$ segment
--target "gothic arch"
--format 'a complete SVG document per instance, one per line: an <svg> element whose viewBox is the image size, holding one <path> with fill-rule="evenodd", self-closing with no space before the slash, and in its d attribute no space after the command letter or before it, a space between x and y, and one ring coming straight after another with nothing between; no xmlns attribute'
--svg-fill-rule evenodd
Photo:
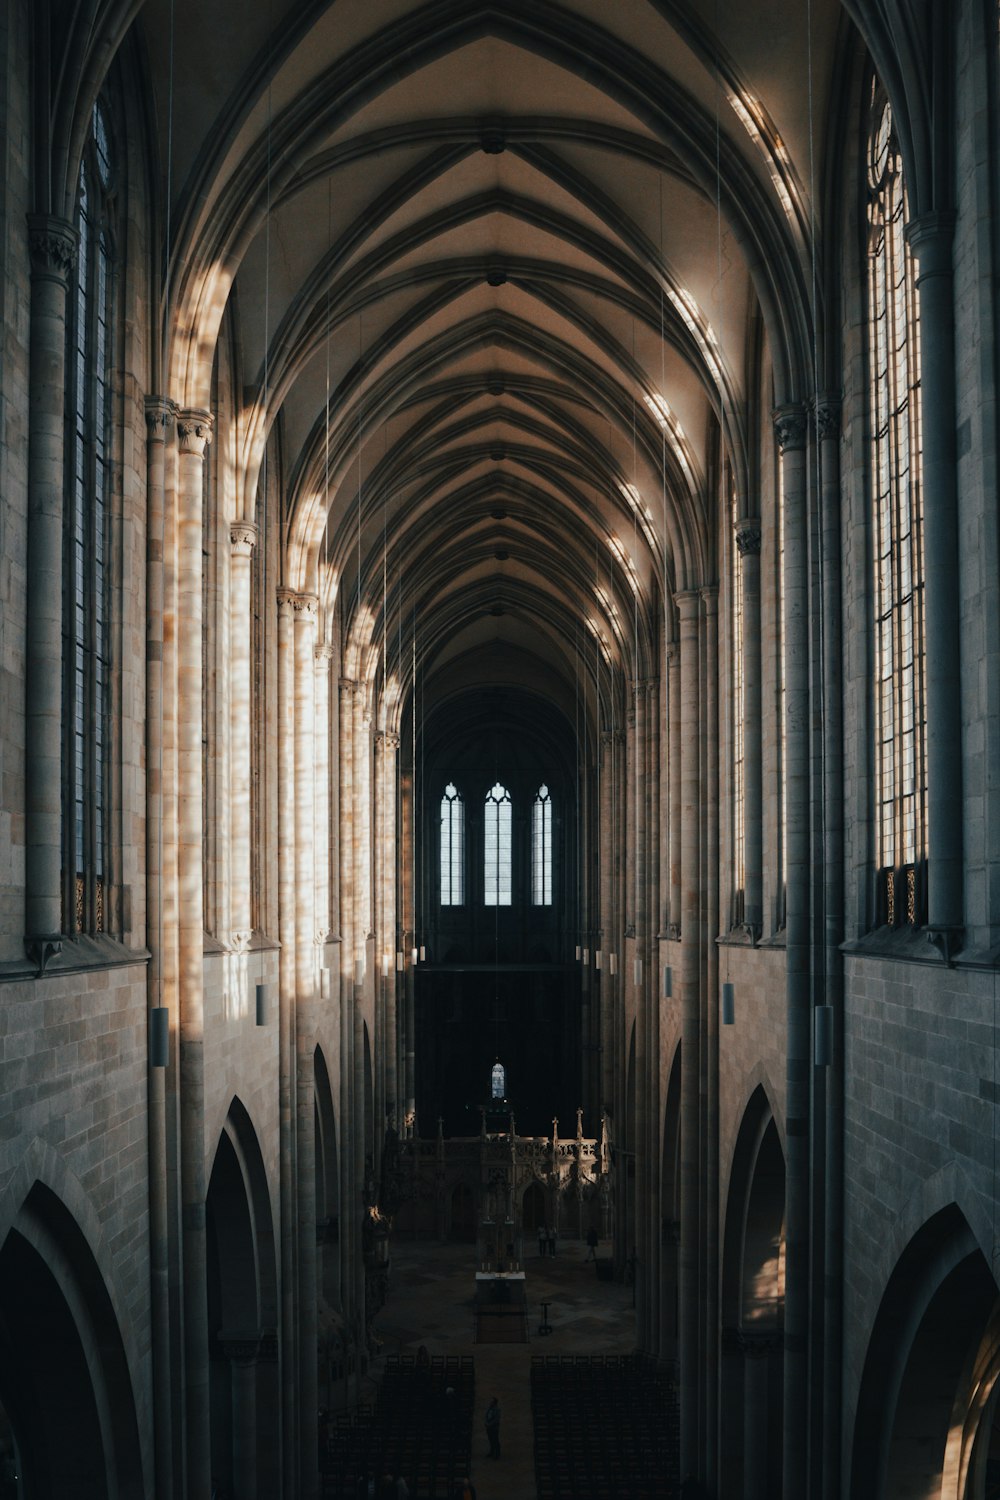
<svg viewBox="0 0 1000 1500"><path fill-rule="evenodd" d="M985 1473L984 1455L977 1442L981 1422L993 1423L996 1376L996 1327L998 1287L967 1220L955 1202L940 1210L918 1230L901 1255L886 1286L873 1327L860 1386L853 1441L851 1500L890 1500L897 1495L920 1495L922 1500L981 1500L985 1492L977 1483Z"/></svg>
<svg viewBox="0 0 1000 1500"><path fill-rule="evenodd" d="M71 1493L85 1500L139 1500L146 1492L134 1395L120 1329L107 1287L85 1233L63 1201L51 1188L36 1179L23 1199L0 1246L0 1401L11 1421L30 1495L45 1500Z"/></svg>

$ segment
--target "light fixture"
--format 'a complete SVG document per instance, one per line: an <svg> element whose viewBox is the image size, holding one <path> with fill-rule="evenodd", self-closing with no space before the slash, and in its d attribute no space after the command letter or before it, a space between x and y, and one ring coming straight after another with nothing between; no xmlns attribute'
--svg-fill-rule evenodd
<svg viewBox="0 0 1000 1500"><path fill-rule="evenodd" d="M833 1038L833 1007L829 1005L820 1005L815 1008L815 1024L814 1053L815 1065L822 1068L829 1067L832 1062Z"/></svg>
<svg viewBox="0 0 1000 1500"><path fill-rule="evenodd" d="M421 944L419 948L419 954L420 962L423 963L426 961L426 949L425 945Z"/></svg>
<svg viewBox="0 0 1000 1500"><path fill-rule="evenodd" d="M419 956L417 947L413 947L411 950L411 965L416 966Z"/></svg>
<svg viewBox="0 0 1000 1500"><path fill-rule="evenodd" d="M382 972L383 978L387 978L390 972L391 964L391 955L387 953L383 953L381 962Z"/></svg>
<svg viewBox="0 0 1000 1500"><path fill-rule="evenodd" d="M599 972L602 968L602 950L597 950L595 956L595 967Z"/></svg>
<svg viewBox="0 0 1000 1500"><path fill-rule="evenodd" d="M322 1000L329 1000L331 996L331 974L330 969L324 966L320 968L319 974L320 984L320 996Z"/></svg>
<svg viewBox="0 0 1000 1500"><path fill-rule="evenodd" d="M589 965L590 953L588 948L584 947L582 951L582 961L585 966Z"/></svg>
<svg viewBox="0 0 1000 1500"><path fill-rule="evenodd" d="M403 972L405 964L405 956L402 950L397 950L395 957L397 972Z"/></svg>
<svg viewBox="0 0 1000 1500"><path fill-rule="evenodd" d="M612 976L616 976L618 967L617 962L617 953L612 952L609 957L609 971Z"/></svg>
<svg viewBox="0 0 1000 1500"><path fill-rule="evenodd" d="M663 969L663 996L668 999L672 997L672 969L670 965L665 965Z"/></svg>
<svg viewBox="0 0 1000 1500"><path fill-rule="evenodd" d="M150 1063L153 1068L167 1068L169 1060L169 1008L158 1005L150 1010Z"/></svg>
<svg viewBox="0 0 1000 1500"><path fill-rule="evenodd" d="M733 1025L735 1018L734 995L734 985L730 982L724 982L721 991L722 1025Z"/></svg>
<svg viewBox="0 0 1000 1500"><path fill-rule="evenodd" d="M581 961L582 950L581 945L576 945L575 950L575 957L576 961Z"/></svg>
<svg viewBox="0 0 1000 1500"><path fill-rule="evenodd" d="M265 983L258 983L255 987L256 1011L255 1019L257 1027L264 1027L268 1025L269 1009L269 986Z"/></svg>
<svg viewBox="0 0 1000 1500"><path fill-rule="evenodd" d="M639 986L642 984L643 972L643 962L641 958L634 958L633 971L634 985Z"/></svg>

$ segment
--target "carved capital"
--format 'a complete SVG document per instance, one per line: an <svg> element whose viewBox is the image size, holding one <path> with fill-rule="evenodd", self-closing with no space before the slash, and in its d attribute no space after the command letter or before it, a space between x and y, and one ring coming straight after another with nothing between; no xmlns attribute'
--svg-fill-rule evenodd
<svg viewBox="0 0 1000 1500"><path fill-rule="evenodd" d="M62 948L62 938L60 934L39 934L25 937L24 944L27 956L30 962L35 965L38 977L42 975L50 961L61 954Z"/></svg>
<svg viewBox="0 0 1000 1500"><path fill-rule="evenodd" d="M219 1344L227 1358L234 1364L251 1365L257 1360L261 1342L260 1334L254 1331L234 1332L220 1330L218 1336Z"/></svg>
<svg viewBox="0 0 1000 1500"><path fill-rule="evenodd" d="M257 541L258 529L253 522L245 521L231 522L230 535L232 555L238 557L251 558Z"/></svg>
<svg viewBox="0 0 1000 1500"><path fill-rule="evenodd" d="M820 441L839 440L841 425L841 401L839 396L830 394L817 397L815 409L816 430Z"/></svg>
<svg viewBox="0 0 1000 1500"><path fill-rule="evenodd" d="M173 403L167 399L157 396L148 396L144 402L146 424L151 441L163 441L167 430L174 417L175 409Z"/></svg>
<svg viewBox="0 0 1000 1500"><path fill-rule="evenodd" d="M360 684L354 679L344 677L339 679L339 688L342 694L347 698L353 697L360 689Z"/></svg>
<svg viewBox="0 0 1000 1500"><path fill-rule="evenodd" d="M314 649L314 654L318 669L323 670L326 664L332 660L334 654L333 647L326 642L319 642Z"/></svg>
<svg viewBox="0 0 1000 1500"><path fill-rule="evenodd" d="M252 936L252 931L246 930L234 930L231 935L231 941L233 949L237 954L244 954L248 952Z"/></svg>
<svg viewBox="0 0 1000 1500"><path fill-rule="evenodd" d="M27 217L30 261L32 278L53 280L65 287L76 266L78 241L75 227L66 221L51 215L29 213Z"/></svg>
<svg viewBox="0 0 1000 1500"><path fill-rule="evenodd" d="M679 619L683 622L696 620L698 612L699 594L698 590L684 590L674 594L674 602L677 608Z"/></svg>
<svg viewBox="0 0 1000 1500"><path fill-rule="evenodd" d="M385 732L385 745L388 750L397 751L400 744L400 736L396 733L389 731Z"/></svg>
<svg viewBox="0 0 1000 1500"><path fill-rule="evenodd" d="M177 434L181 454L203 457L205 449L211 439L213 422L210 413L195 409L185 409L177 412Z"/></svg>
<svg viewBox="0 0 1000 1500"><path fill-rule="evenodd" d="M296 597L295 591L280 585L276 590L276 598L279 615L291 616L293 612L294 601Z"/></svg>
<svg viewBox="0 0 1000 1500"><path fill-rule="evenodd" d="M292 596L292 606L297 623L307 623L313 621L318 617L319 597L313 594L295 592Z"/></svg>
<svg viewBox="0 0 1000 1500"><path fill-rule="evenodd" d="M740 557L759 556L761 549L761 523L759 518L753 517L745 517L738 520L735 524L735 536L736 544Z"/></svg>
<svg viewBox="0 0 1000 1500"><path fill-rule="evenodd" d="M800 450L805 447L807 429L807 419L805 407L797 402L772 409L772 416L776 440L782 454L793 451Z"/></svg>

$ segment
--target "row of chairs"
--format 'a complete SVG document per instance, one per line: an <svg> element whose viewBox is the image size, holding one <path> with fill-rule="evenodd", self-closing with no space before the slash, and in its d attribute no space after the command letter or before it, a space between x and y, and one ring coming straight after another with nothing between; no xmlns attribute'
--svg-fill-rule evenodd
<svg viewBox="0 0 1000 1500"><path fill-rule="evenodd" d="M677 1494L679 1457L679 1408L673 1383L650 1362L638 1356L535 1356L531 1363L531 1389L535 1436L534 1453L538 1500L670 1500Z"/></svg>

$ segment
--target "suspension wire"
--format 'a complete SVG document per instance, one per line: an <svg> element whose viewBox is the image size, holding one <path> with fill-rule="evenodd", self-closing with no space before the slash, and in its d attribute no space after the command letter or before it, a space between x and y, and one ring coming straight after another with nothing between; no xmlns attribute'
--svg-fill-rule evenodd
<svg viewBox="0 0 1000 1500"><path fill-rule="evenodd" d="M633 496L633 593L634 659L633 672L634 728L633 739L634 761L635 845L633 851L636 874L636 892L633 916L636 928L634 955L640 963L638 923L639 895L638 874L639 865L638 854L640 835L640 745L638 704L639 700L639 604L638 581L638 517L639 501ZM637 477L636 403L634 390L632 396L632 453L633 483ZM635 362L635 321L633 316L632 325L633 365ZM639 972L634 965L633 978Z"/></svg>
<svg viewBox="0 0 1000 1500"><path fill-rule="evenodd" d="M164 312L160 356L161 369L160 386L165 398L169 375L169 360L172 283L171 272L172 250L172 191L174 114L175 0L170 0L169 17L166 183ZM157 837L161 866L160 877L157 883L157 937L156 990L158 1007L163 1007L164 917L163 878L163 821L164 779L162 773L164 733L164 697L161 671L159 699L158 730L161 773L159 797L157 801ZM0 613L0 629L4 617Z"/></svg>
<svg viewBox="0 0 1000 1500"><path fill-rule="evenodd" d="M268 463L270 380L270 291L272 188L272 89L273 69L269 68L266 127L265 240L264 351L262 424L263 428L263 447L261 473L258 485L261 496L261 534L257 544L263 547L262 580L264 602L262 692L265 723L267 711L267 620L270 613L267 590L267 545L269 468ZM268 863L266 856L261 862L263 894L262 932L266 917L269 888ZM259 949L259 984L264 984L264 945L261 941ZM268 13L268 35L271 36L271 5L269 0Z"/></svg>

